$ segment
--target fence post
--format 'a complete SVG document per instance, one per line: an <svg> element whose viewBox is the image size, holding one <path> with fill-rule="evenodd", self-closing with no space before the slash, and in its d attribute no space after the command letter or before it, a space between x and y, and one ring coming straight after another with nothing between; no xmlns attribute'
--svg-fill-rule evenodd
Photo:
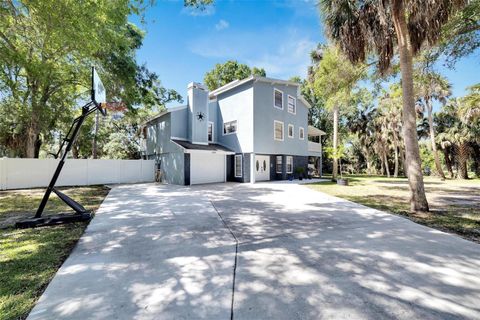
<svg viewBox="0 0 480 320"><path fill-rule="evenodd" d="M6 168L7 164L7 160L9 160L5 157L4 157L0 159L0 190L6 190L7 188L7 176L6 178L7 172Z"/></svg>

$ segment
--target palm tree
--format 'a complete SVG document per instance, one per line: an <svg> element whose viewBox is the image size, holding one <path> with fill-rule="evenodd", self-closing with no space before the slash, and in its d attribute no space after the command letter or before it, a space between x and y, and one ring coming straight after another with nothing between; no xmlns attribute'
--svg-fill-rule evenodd
<svg viewBox="0 0 480 320"><path fill-rule="evenodd" d="M351 132L357 136L359 143L359 147L361 150L366 163L366 170L367 174L373 174L372 165L371 153L371 149L375 142L373 122L375 111L372 104L365 104L361 103L359 108L355 109L350 116L348 120L348 127Z"/></svg>
<svg viewBox="0 0 480 320"><path fill-rule="evenodd" d="M468 88L470 92L462 99L462 108L460 112L465 121L471 122L475 120L480 120L480 83L475 85Z"/></svg>
<svg viewBox="0 0 480 320"><path fill-rule="evenodd" d="M425 194L416 128L416 122L413 80L413 57L418 53L425 42L431 45L436 43L441 33L441 28L456 11L465 5L467 0L363 0L320 0L320 5L328 35L333 39L352 62L361 62L365 61L369 53L374 52L379 57L378 65L380 72L385 72L390 66L397 47L400 58L400 64L403 93L403 128L406 153L407 173L411 195L410 206L412 211L429 211L429 206Z"/></svg>
<svg viewBox="0 0 480 320"><path fill-rule="evenodd" d="M480 84L477 84L468 88L469 92L465 97L461 99L462 105L460 112L463 121L471 126L476 129L475 136L477 137L476 141L471 141L471 148L473 152L473 166L476 176L480 178Z"/></svg>
<svg viewBox="0 0 480 320"><path fill-rule="evenodd" d="M460 116L463 108L462 103L463 99L452 99L449 104L445 105L441 110L440 115L448 125L445 127L445 131L440 133L437 138L445 145L453 146L455 151L456 160L458 167L458 179L468 179L468 171L467 164L470 154L470 143L480 140L477 130L479 129L464 121L464 119Z"/></svg>
<svg viewBox="0 0 480 320"><path fill-rule="evenodd" d="M417 73L415 78L417 95L423 99L427 112L428 125L429 129L429 135L436 168L439 175L443 180L445 177L440 161L435 140L435 130L432 111L433 110L432 101L434 99L444 104L446 103L447 99L451 94L451 84L443 77L439 74L428 70L426 71Z"/></svg>
<svg viewBox="0 0 480 320"><path fill-rule="evenodd" d="M453 161L454 157L453 152L453 146L450 140L446 139L449 137L445 133L453 124L455 122L455 118L450 115L444 110L441 111L443 112L439 112L434 115L434 120L437 130L437 132L441 134L436 136L436 142L440 145L443 152L446 167L450 175L450 178L454 179L453 165Z"/></svg>
<svg viewBox="0 0 480 320"><path fill-rule="evenodd" d="M315 67L311 76L313 82L312 87L316 96L321 97L328 109L333 111L333 165L332 180L336 179L338 172L338 160L336 156L339 142L338 133L338 129L340 113L340 107L347 107L351 102L353 89L358 81L365 75L366 68L362 65L354 65L334 46L324 47L321 53L321 59Z"/></svg>
<svg viewBox="0 0 480 320"><path fill-rule="evenodd" d="M400 84L394 84L390 86L389 91L384 93L379 100L379 110L383 115L385 123L385 129L389 136L391 135L390 141L394 150L394 159L395 163L394 172L394 177L398 177L399 167L399 156L400 137L402 129L402 123L401 98L402 94Z"/></svg>

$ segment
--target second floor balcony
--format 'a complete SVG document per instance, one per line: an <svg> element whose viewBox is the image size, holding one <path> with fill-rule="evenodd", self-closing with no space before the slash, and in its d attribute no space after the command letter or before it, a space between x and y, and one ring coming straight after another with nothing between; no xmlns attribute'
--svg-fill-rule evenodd
<svg viewBox="0 0 480 320"><path fill-rule="evenodd" d="M325 132L319 129L309 125L308 130L308 151L311 152L320 153L322 152L321 137L323 135L325 135Z"/></svg>

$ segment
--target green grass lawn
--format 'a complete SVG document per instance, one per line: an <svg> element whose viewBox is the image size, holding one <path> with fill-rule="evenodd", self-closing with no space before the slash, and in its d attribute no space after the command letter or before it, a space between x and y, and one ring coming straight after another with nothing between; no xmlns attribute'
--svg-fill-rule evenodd
<svg viewBox="0 0 480 320"><path fill-rule="evenodd" d="M409 212L409 199L408 182L406 178L388 178L381 176L348 176L350 186L341 186L331 182L325 182L308 185L313 189L374 208L407 217L415 222L448 232L455 233L467 239L480 243L480 179L462 180L447 180L443 181L435 177L425 177L425 188L431 211L427 213L414 214Z"/></svg>
<svg viewBox="0 0 480 320"><path fill-rule="evenodd" d="M33 216L43 196L44 189L32 189L28 190L8 191L0 192L0 319L24 319L32 308L60 266L67 257L82 234L88 223L84 222L50 227L41 227L33 229L15 229L9 226L19 219ZM93 187L61 188L62 191L76 200L90 210L96 210L108 193L109 189L102 186ZM45 214L67 213L72 210L52 194L46 208Z"/></svg>

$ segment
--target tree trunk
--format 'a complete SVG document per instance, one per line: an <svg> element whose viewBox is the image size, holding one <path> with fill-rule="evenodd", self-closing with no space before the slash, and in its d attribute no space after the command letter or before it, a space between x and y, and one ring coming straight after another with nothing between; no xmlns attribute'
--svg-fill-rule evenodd
<svg viewBox="0 0 480 320"><path fill-rule="evenodd" d="M37 142L39 138L39 135L38 124L35 119L38 117L34 116L33 116L29 127L27 130L27 135L25 143L25 154L27 158L35 158L36 152Z"/></svg>
<svg viewBox="0 0 480 320"><path fill-rule="evenodd" d="M445 161L446 166L451 178L453 179L454 177L453 169L452 167L452 163L450 155L450 147L447 147L443 148L443 149Z"/></svg>
<svg viewBox="0 0 480 320"><path fill-rule="evenodd" d="M383 154L383 156L385 164L385 168L388 179L389 178L391 177L390 172L388 161L387 153L384 149Z"/></svg>
<svg viewBox="0 0 480 320"><path fill-rule="evenodd" d="M406 154L407 172L410 190L410 210L414 212L419 211L429 211L429 208L425 193L420 157L416 124L416 113L414 103L413 74L413 62L412 51L406 22L404 4L404 0L392 0L393 4L393 20L398 42L402 85L403 115L403 127L405 150Z"/></svg>
<svg viewBox="0 0 480 320"><path fill-rule="evenodd" d="M431 142L432 150L434 157L435 164L437 172L444 181L445 177L442 167L441 166L441 165L437 149L435 141L435 133L433 120L431 100L428 98L425 99L426 103L428 115L429 131L429 133Z"/></svg>
<svg viewBox="0 0 480 320"><path fill-rule="evenodd" d="M458 149L457 155L458 157L457 162L458 160L458 178L461 179L468 179L467 160L468 162L469 152L468 143L463 143L459 144Z"/></svg>
<svg viewBox="0 0 480 320"><path fill-rule="evenodd" d="M371 175L371 167L369 154L368 150L364 149L366 162L367 170L367 174Z"/></svg>
<svg viewBox="0 0 480 320"><path fill-rule="evenodd" d="M399 160L398 143L398 139L396 129L393 130L394 154L394 159L395 163L394 172L394 177L396 178L398 177L399 167Z"/></svg>
<svg viewBox="0 0 480 320"><path fill-rule="evenodd" d="M384 162L384 158L382 155L380 158L381 161L380 162L381 166L380 171L380 175L384 175L384 170L385 172L384 168L385 168Z"/></svg>
<svg viewBox="0 0 480 320"><path fill-rule="evenodd" d="M395 146L394 155L395 159L394 176L396 178L398 177L399 165L399 157L398 148L399 147Z"/></svg>
<svg viewBox="0 0 480 320"><path fill-rule="evenodd" d="M39 158L40 149L42 144L42 140L40 139L40 135L38 135L37 140L35 144L35 148L34 155L35 158Z"/></svg>
<svg viewBox="0 0 480 320"><path fill-rule="evenodd" d="M333 149L335 154L332 161L333 161L332 180L336 180L338 173L338 160L336 155L338 147L338 128L339 114L339 110L338 106L335 106L333 110Z"/></svg>
<svg viewBox="0 0 480 320"><path fill-rule="evenodd" d="M99 123L98 125L99 119L99 112L97 108L95 115L94 132L94 133L92 145L92 155L93 159L97 159L97 138Z"/></svg>
<svg viewBox="0 0 480 320"><path fill-rule="evenodd" d="M403 149L404 148L400 148L400 158L401 158L403 174L408 177L407 174L407 169L406 169L407 167L405 159L405 155Z"/></svg>
<svg viewBox="0 0 480 320"><path fill-rule="evenodd" d="M473 170L478 179L479 177L480 179L480 144L476 143L472 143L473 159Z"/></svg>

